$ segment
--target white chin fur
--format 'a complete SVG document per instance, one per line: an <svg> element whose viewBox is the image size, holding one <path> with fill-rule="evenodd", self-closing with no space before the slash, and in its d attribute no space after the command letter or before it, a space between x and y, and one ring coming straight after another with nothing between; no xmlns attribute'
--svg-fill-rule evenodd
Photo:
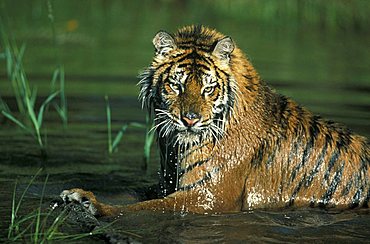
<svg viewBox="0 0 370 244"><path fill-rule="evenodd" d="M200 134L198 134L191 132L179 132L177 136L177 142L178 140L179 144L192 145L200 143Z"/></svg>

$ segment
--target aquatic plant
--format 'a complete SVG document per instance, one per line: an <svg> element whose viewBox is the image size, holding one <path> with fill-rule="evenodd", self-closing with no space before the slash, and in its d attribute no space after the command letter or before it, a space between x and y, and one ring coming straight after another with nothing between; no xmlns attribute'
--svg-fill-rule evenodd
<svg viewBox="0 0 370 244"><path fill-rule="evenodd" d="M59 106L56 106L56 109L61 116L63 121L67 121L66 112L66 105L64 89L64 71L63 67L59 67L55 70L51 81L52 91L46 98L39 108L36 108L35 104L37 97L37 89L31 86L23 66L23 58L26 47L25 43L19 48L14 40L8 35L2 20L1 18L0 27L1 43L4 50L3 56L6 62L6 69L8 78L12 85L14 95L16 99L17 105L21 118L17 118L10 110L4 101L0 98L0 113L6 118L13 122L28 133L34 137L40 147L41 153L44 157L46 154L44 138L47 136L42 134L42 128L45 110L47 110L48 106L54 99L57 95L61 94L60 99L63 103ZM55 90L55 82L59 79L61 90Z"/></svg>
<svg viewBox="0 0 370 244"><path fill-rule="evenodd" d="M8 106L4 100L2 98L0 93L0 111L4 111L8 112L10 111ZM0 54L0 59L4 59L6 62L6 56L5 52L1 53Z"/></svg>
<svg viewBox="0 0 370 244"><path fill-rule="evenodd" d="M144 169L146 170L148 166L150 159L150 153L151 149L154 139L154 134L155 136L154 130L151 129L154 127L154 123L151 119L149 115L147 113L146 118L146 134L144 146Z"/></svg>
<svg viewBox="0 0 370 244"><path fill-rule="evenodd" d="M11 83L19 112L23 115L26 111L26 104L23 98L27 94L30 98L30 100L33 104L35 100L34 92L31 92L30 88L27 82L24 82L26 75L22 65L22 61L25 49L25 44L22 45L20 49L16 45L14 40L11 39L8 35L4 25L3 26L4 20L0 15L0 37L1 35L0 43L4 50L3 55L2 55L5 60L6 66L6 71L8 79Z"/></svg>
<svg viewBox="0 0 370 244"><path fill-rule="evenodd" d="M63 123L64 127L66 127L68 123L68 119L67 100L65 94L65 82L64 67L61 63L61 60L57 43L56 31L55 26L53 10L53 6L50 0L47 0L48 16L50 23L52 34L53 45L54 49L54 53L57 65L57 67L54 72L51 83L51 93L55 92L56 90L57 81L59 81L60 100L59 104L54 102L53 104Z"/></svg>
<svg viewBox="0 0 370 244"><path fill-rule="evenodd" d="M1 97L0 95L0 111L4 111L9 112L10 111L8 106L5 102Z"/></svg>
<svg viewBox="0 0 370 244"><path fill-rule="evenodd" d="M54 71L51 82L51 93L53 93L57 91L59 91L59 95L60 99L59 100L59 104L55 102L54 101L53 105L60 117L62 121L64 127L67 127L68 121L68 117L67 102L65 94L65 78L64 67L62 66L58 66ZM57 85L56 84L58 80L59 82L59 89L56 89Z"/></svg>
<svg viewBox="0 0 370 244"><path fill-rule="evenodd" d="M8 233L7 237L9 241L16 241L24 238L24 237L29 230L33 229L34 232L30 237L34 243L40 243L40 233L42 225L46 223L46 219L41 223L41 217L47 218L50 214L46 214L41 212L41 208L46 185L48 178L48 174L43 185L42 192L40 199L40 203L37 209L28 214L24 216L19 216L19 211L23 203L24 198L30 187L34 182L34 180L38 177L42 170L41 167L32 178L26 187L21 196L17 202L16 195L18 183L16 180L13 192L12 201L11 216L11 220L8 229ZM55 224L50 227L55 228Z"/></svg>
<svg viewBox="0 0 370 244"><path fill-rule="evenodd" d="M53 209L50 209L45 213L42 208L44 199L46 186L48 181L48 174L46 176L42 189L38 207L33 211L23 216L20 216L19 212L22 207L25 204L24 199L29 189L34 183L35 179L40 175L42 169L39 169L26 186L19 199L17 199L17 195L18 181L15 182L12 199L11 218L8 230L7 239L12 242L21 241L28 243L47 243L54 240L75 240L90 236L104 233L108 227L110 227L114 222L106 225L97 227L93 231L85 233L69 234L60 232L59 228L67 219L68 215L64 208L56 217L52 215ZM125 232L127 234L134 235L133 233Z"/></svg>
<svg viewBox="0 0 370 244"><path fill-rule="evenodd" d="M127 123L122 125L122 126L113 140L112 135L111 114L111 110L108 96L105 96L106 106L107 129L108 140L107 142L109 155L110 154L117 150L118 146L122 139L124 134L129 127L145 129L146 131L144 145L144 153L143 151L144 156L143 158L144 164L142 168L146 171L150 158L150 150L153 143L154 137L154 132L150 129L154 126L147 114L146 120L146 124L134 122Z"/></svg>

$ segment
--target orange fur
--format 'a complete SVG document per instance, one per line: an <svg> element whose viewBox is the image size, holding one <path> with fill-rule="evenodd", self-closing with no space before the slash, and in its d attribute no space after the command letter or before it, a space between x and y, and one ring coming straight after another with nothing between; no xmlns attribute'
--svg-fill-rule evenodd
<svg viewBox="0 0 370 244"><path fill-rule="evenodd" d="M227 37L213 30L200 26L190 26L181 29L173 36L164 32L158 33L153 41L157 53L151 66L143 75L140 83L142 87L140 96L143 103L153 112L157 123L158 141L161 157L161 182L163 198L115 208L96 201L95 197L89 195L101 215L109 215L118 211L157 210L208 213L231 212L259 208L274 208L290 206L305 207L310 206L350 208L360 206L367 206L369 199L369 165L370 151L366 138L354 134L348 130L314 115L290 99L276 93L263 82L252 65L239 48ZM220 127L219 131L208 132L210 122ZM214 110L221 103L219 111ZM192 125L185 126L190 120Z"/></svg>

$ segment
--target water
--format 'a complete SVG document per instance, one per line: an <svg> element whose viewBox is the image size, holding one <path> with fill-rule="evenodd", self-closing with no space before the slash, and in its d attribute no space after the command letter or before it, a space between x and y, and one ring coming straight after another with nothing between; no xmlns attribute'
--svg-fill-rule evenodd
<svg viewBox="0 0 370 244"><path fill-rule="evenodd" d="M263 78L276 89L324 117L343 123L353 130L365 136L370 137L370 96L369 47L370 35L365 31L335 31L307 24L303 26L274 24L231 16L215 7L204 10L204 2L197 5L196 1L179 6L180 2L172 1L156 4L146 0L145 4L128 1L78 1L56 1L54 6L55 22L60 59L65 66L69 119L68 127L64 129L56 113L51 111L46 116L48 155L47 159L42 159L35 141L0 116L0 219L0 235L2 239L10 220L12 193L15 179L19 179L18 197L34 173L41 167L45 170L29 190L22 212L30 212L38 206L45 175L49 174L45 195L45 202L50 201L64 189L79 187L93 191L104 202L115 204L127 204L137 201L137 189L154 184L157 180L156 174L158 157L154 147L148 171L142 172L145 131L141 129L129 129L120 145L119 150L112 155L108 155L104 95L109 95L111 104L114 134L126 122L145 122L145 114L137 100L136 74L150 62L152 51L151 40L157 30L164 29L172 31L180 26L191 23L202 23L214 27L231 36L248 55ZM228 242L335 242L367 242L370 236L368 228L370 218L367 211L328 212L316 209L288 209L281 211L259 211L211 216L152 213L144 212L121 217L114 226L115 231L129 231L141 237L134 237L143 242L178 242L193 243ZM42 101L49 90L49 82L56 63L46 8L42 1L5 1L7 6L8 23L13 34L19 42L27 42L24 64L31 83L37 85ZM5 73L5 66L1 60L0 71L0 94L12 110L16 109L14 97ZM91 241L102 242L94 237Z"/></svg>

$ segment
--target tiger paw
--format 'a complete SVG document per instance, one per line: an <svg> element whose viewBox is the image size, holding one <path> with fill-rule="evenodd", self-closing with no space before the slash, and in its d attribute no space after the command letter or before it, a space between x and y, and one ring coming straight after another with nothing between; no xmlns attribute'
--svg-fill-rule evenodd
<svg viewBox="0 0 370 244"><path fill-rule="evenodd" d="M98 210L100 204L97 202L96 198L92 192L83 190L78 188L73 188L75 189L65 190L61 192L60 196L65 204L69 204L70 203L75 202L79 203L88 210L91 214L95 216L100 214Z"/></svg>

